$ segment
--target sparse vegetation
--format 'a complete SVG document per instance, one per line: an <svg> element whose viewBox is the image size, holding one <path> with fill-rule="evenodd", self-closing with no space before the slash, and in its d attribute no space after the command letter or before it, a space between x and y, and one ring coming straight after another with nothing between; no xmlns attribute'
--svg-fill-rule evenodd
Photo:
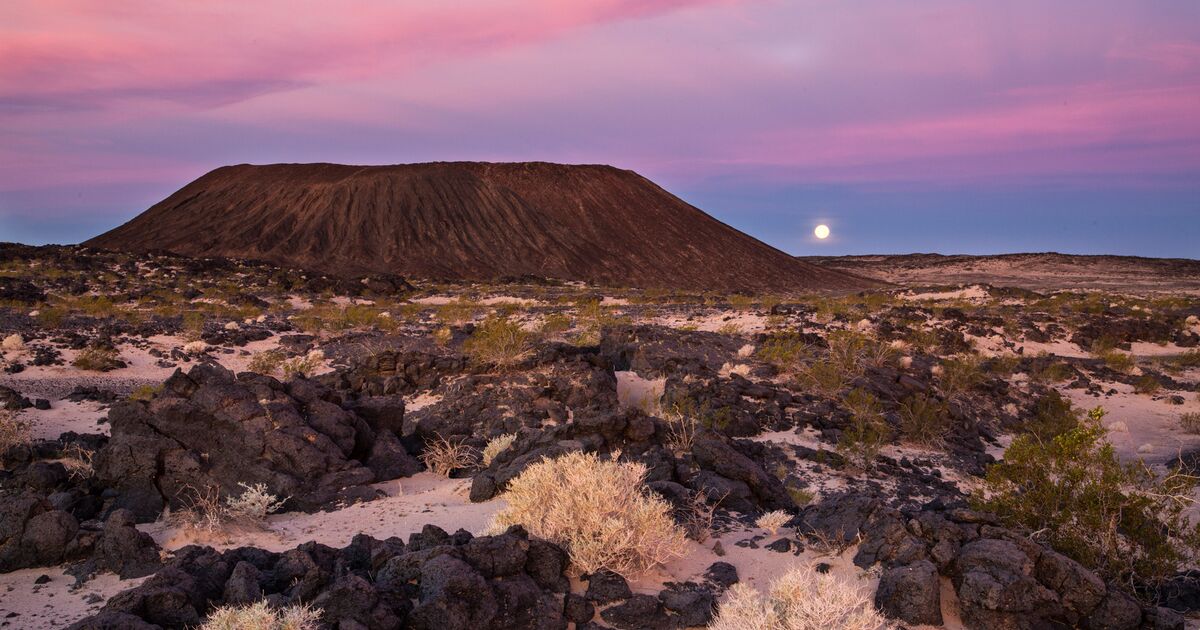
<svg viewBox="0 0 1200 630"><path fill-rule="evenodd" d="M757 347L755 353L758 358L763 361L785 370L795 368L811 351L812 345L800 334L792 333L771 336Z"/></svg>
<svg viewBox="0 0 1200 630"><path fill-rule="evenodd" d="M1200 412L1188 412L1180 415L1179 420L1180 427L1186 432L1192 434L1200 434Z"/></svg>
<svg viewBox="0 0 1200 630"><path fill-rule="evenodd" d="M135 401L148 402L154 398L162 389L162 384L154 385L146 384L136 388L129 394L129 400Z"/></svg>
<svg viewBox="0 0 1200 630"><path fill-rule="evenodd" d="M483 467L489 467L495 457L506 450L512 445L516 438L516 434L503 434L489 440L482 452L481 458Z"/></svg>
<svg viewBox="0 0 1200 630"><path fill-rule="evenodd" d="M476 449L468 445L460 438L448 438L438 435L426 441L424 450L420 457L423 463L434 473L441 476L449 477L453 471L472 468L479 462L479 455Z"/></svg>
<svg viewBox="0 0 1200 630"><path fill-rule="evenodd" d="M881 404L874 395L860 388L856 388L846 395L843 404L850 412L850 425L843 430L837 449L854 463L862 468L870 468L883 445L888 442L890 430L883 417Z"/></svg>
<svg viewBox="0 0 1200 630"><path fill-rule="evenodd" d="M843 582L833 576L805 567L796 567L774 580L765 595L743 583L735 584L730 590L715 619L709 626L710 630L883 630L893 627L875 609L868 593L860 586Z"/></svg>
<svg viewBox="0 0 1200 630"><path fill-rule="evenodd" d="M94 474L93 460L95 451L84 448L77 444L71 444L63 450L60 461L66 469L70 477L74 479L84 479L91 478Z"/></svg>
<svg viewBox="0 0 1200 630"><path fill-rule="evenodd" d="M1147 374L1142 376L1135 380L1133 387L1135 393L1151 395L1159 391L1162 386L1160 382L1156 377Z"/></svg>
<svg viewBox="0 0 1200 630"><path fill-rule="evenodd" d="M949 411L946 404L932 397L922 394L916 394L906 399L899 405L900 431L906 439L919 444L929 446L941 443L950 425Z"/></svg>
<svg viewBox="0 0 1200 630"><path fill-rule="evenodd" d="M532 344L531 335L522 329L520 325L506 317L496 315L487 317L463 344L463 351L476 362L504 367L511 366L523 360L530 353Z"/></svg>
<svg viewBox="0 0 1200 630"><path fill-rule="evenodd" d="M682 555L686 548L686 536L671 517L671 505L643 487L647 469L642 463L601 460L596 454L575 452L531 465L510 482L504 496L509 504L496 515L490 531L501 531L511 525L522 523L531 534L560 544L567 550L573 565L586 574L606 568L624 576L638 575L654 566Z"/></svg>
<svg viewBox="0 0 1200 630"><path fill-rule="evenodd" d="M305 355L284 360L281 364L284 375L287 379L298 378L306 378L314 374L321 366L325 358L322 350L313 350Z"/></svg>
<svg viewBox="0 0 1200 630"><path fill-rule="evenodd" d="M766 530L772 535L776 535L779 529L785 525L791 518L791 515L782 510L774 510L761 515L756 519L755 524L758 527Z"/></svg>
<svg viewBox="0 0 1200 630"><path fill-rule="evenodd" d="M940 385L943 392L950 397L961 395L983 382L984 376L979 358L974 355L964 355L959 357L949 358L942 361L941 366Z"/></svg>
<svg viewBox="0 0 1200 630"><path fill-rule="evenodd" d="M252 372L267 375L275 374L280 368L286 357L283 351L275 349L259 352L253 355L246 368Z"/></svg>
<svg viewBox="0 0 1200 630"><path fill-rule="evenodd" d="M12 352L17 353L25 351L26 347L25 343L21 335L15 333L4 337L0 344L0 350L7 352Z"/></svg>
<svg viewBox="0 0 1200 630"><path fill-rule="evenodd" d="M16 447L28 445L32 439L31 424L24 418L10 410L0 408L0 457L10 450Z"/></svg>
<svg viewBox="0 0 1200 630"><path fill-rule="evenodd" d="M663 414L668 427L668 433L666 444L673 452L681 454L690 452L694 443L696 433L699 427L699 421L694 413L689 413L690 409L686 405L672 404Z"/></svg>
<svg viewBox="0 0 1200 630"><path fill-rule="evenodd" d="M304 605L293 605L280 608L273 608L265 601L260 601L244 606L222 606L213 610L198 630L317 630L320 626L321 610Z"/></svg>
<svg viewBox="0 0 1200 630"><path fill-rule="evenodd" d="M1200 551L1200 529L1188 522L1182 513L1194 502L1191 493L1197 479L1177 470L1161 478L1140 461L1122 463L1105 437L1106 433L1100 422L1104 411L1097 407L1079 425L1047 440L1031 435L1018 436L1004 453L1004 460L988 469L984 493L976 497L977 507L997 514L1008 525L1026 526L1058 550L1100 573L1104 578L1129 584L1141 581L1152 583L1173 574L1180 562Z"/></svg>
<svg viewBox="0 0 1200 630"><path fill-rule="evenodd" d="M1070 401L1064 397L1056 390L1050 390L1036 402L1034 418L1026 424L1025 431L1040 440L1046 441L1071 430L1078 426L1078 412L1073 407Z"/></svg>
<svg viewBox="0 0 1200 630"><path fill-rule="evenodd" d="M265 484L259 483L251 485L241 483L237 484L243 489L242 493L236 496L226 498L225 505L225 511L228 517L242 524L263 527L267 516L282 509L287 499L282 499L270 492Z"/></svg>
<svg viewBox="0 0 1200 630"><path fill-rule="evenodd" d="M80 351L72 363L74 367L82 370L104 372L123 367L124 363L115 349L101 346L90 346Z"/></svg>
<svg viewBox="0 0 1200 630"><path fill-rule="evenodd" d="M1099 356L1108 368L1121 373L1128 373L1134 369L1136 362L1132 354L1125 353L1115 349L1103 352Z"/></svg>
<svg viewBox="0 0 1200 630"><path fill-rule="evenodd" d="M686 506L682 510L678 517L680 523L687 537L700 543L706 542L712 534L716 521L716 511L717 507L724 496L712 501L701 491L692 492Z"/></svg>

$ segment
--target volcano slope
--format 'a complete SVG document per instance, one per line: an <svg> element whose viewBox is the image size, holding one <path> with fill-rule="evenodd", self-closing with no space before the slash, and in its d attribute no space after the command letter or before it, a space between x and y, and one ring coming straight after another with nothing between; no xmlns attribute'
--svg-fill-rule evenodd
<svg viewBox="0 0 1200 630"><path fill-rule="evenodd" d="M365 167L328 164L237 165L220 168L206 174L127 223L84 244L97 248L135 252L162 250L184 255L256 259L335 274L389 273L421 278L479 280L528 275L614 286L755 291L860 290L880 283L798 260L716 220L634 172L601 165L457 162Z"/></svg>

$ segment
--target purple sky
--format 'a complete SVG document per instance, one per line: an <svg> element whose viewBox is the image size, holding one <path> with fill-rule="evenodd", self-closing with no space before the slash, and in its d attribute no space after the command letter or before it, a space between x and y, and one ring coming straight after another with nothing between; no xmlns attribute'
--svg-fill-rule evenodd
<svg viewBox="0 0 1200 630"><path fill-rule="evenodd" d="M74 242L118 224L203 173L222 164L321 161L367 164L461 159L602 162L635 169L712 214L792 253L1062 251L1200 257L1200 4L1194 0L965 2L656 0L266 1L7 0L0 5L0 241ZM817 221L829 222L835 236L820 244L808 235Z"/></svg>

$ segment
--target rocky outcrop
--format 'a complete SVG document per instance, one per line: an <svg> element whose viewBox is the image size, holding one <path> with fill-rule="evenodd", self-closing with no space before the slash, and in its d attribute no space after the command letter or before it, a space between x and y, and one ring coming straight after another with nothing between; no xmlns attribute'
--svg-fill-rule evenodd
<svg viewBox="0 0 1200 630"><path fill-rule="evenodd" d="M310 542L284 553L275 553L248 547L219 552L207 547L188 547L176 553L168 565L145 582L110 599L100 612L71 626L78 630L123 627L183 628L196 626L214 606L244 604L262 599L277 605L306 603L323 610L322 621L332 627L389 630L403 627L445 630L477 630L481 628L565 628L564 597L569 585L564 573L567 555L555 545L529 537L519 527L497 536L475 537L461 530L452 535L428 525L421 532L411 535L407 542L396 538L380 541L361 534L341 550Z"/></svg>
<svg viewBox="0 0 1200 630"><path fill-rule="evenodd" d="M1135 630L1143 627L1183 629L1183 620L1167 608L1145 607L1119 587L1106 583L1079 563L1029 540L1028 536L1002 528L991 516L960 507L927 509L908 514L886 507L882 500L869 496L851 494L829 498L807 509L798 517L799 531L842 545L861 540L853 562L864 568L880 563L884 568L875 603L886 614L909 623L927 623L940 613L937 576L950 577L958 597L961 617L970 629L1028 630L1055 626Z"/></svg>
<svg viewBox="0 0 1200 630"><path fill-rule="evenodd" d="M420 465L403 449L392 429L394 416L403 414L403 402L397 398L362 402L363 416L340 405L344 402L333 390L300 378L284 384L268 376L246 373L238 376L213 364L200 364L185 374L178 370L150 402L128 401L115 404L108 417L113 431L108 445L97 453L95 462L98 478L116 491L115 506L129 509L140 522L154 519L166 504L180 505L186 490L216 487L224 494L240 491L240 484L265 484L272 493L287 498L288 509L315 510L334 502L374 498L375 492L365 485L392 475L412 474Z"/></svg>

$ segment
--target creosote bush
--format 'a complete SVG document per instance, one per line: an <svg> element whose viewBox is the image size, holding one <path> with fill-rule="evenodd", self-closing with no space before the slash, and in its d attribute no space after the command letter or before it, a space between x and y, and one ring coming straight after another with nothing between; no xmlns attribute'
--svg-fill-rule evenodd
<svg viewBox="0 0 1200 630"><path fill-rule="evenodd" d="M977 508L996 513L1007 526L1025 526L1046 540L1052 547L1098 572L1105 579L1130 584L1153 584L1174 574L1181 562L1193 558L1200 550L1200 527L1189 523L1183 513L1194 501L1192 495L1197 479L1178 470L1159 477L1141 461L1122 463L1117 456L1101 424L1103 409L1095 408L1073 428L1047 440L1033 435L1019 435L1005 452L1003 461L988 468L983 493L973 498Z"/></svg>
<svg viewBox="0 0 1200 630"><path fill-rule="evenodd" d="M295 605L272 609L264 600L252 604L241 606L232 605L219 607L213 610L198 630L317 630L320 626L321 610L304 605Z"/></svg>
<svg viewBox="0 0 1200 630"><path fill-rule="evenodd" d="M504 497L508 505L496 515L489 530L497 533L512 525L521 524L533 535L559 544L567 550L573 566L585 573L606 569L627 577L642 573L652 567L683 555L687 547L685 534L671 517L671 505L644 487L647 467L642 463L602 460L595 454L574 452L552 459L545 459L528 467L509 483Z"/></svg>
<svg viewBox="0 0 1200 630"><path fill-rule="evenodd" d="M822 574L811 568L797 566L773 581L766 595L743 583L736 584L730 590L715 619L708 627L713 630L883 630L893 627L875 609L869 595L858 585L846 583L829 574Z"/></svg>
<svg viewBox="0 0 1200 630"><path fill-rule="evenodd" d="M531 335L518 324L503 316L495 315L487 317L463 344L463 351L476 362L504 367L514 365L524 359L531 351Z"/></svg>
<svg viewBox="0 0 1200 630"><path fill-rule="evenodd" d="M1050 390L1038 400L1035 407L1035 415L1031 422L1026 424L1025 430L1038 439L1046 441L1073 429L1078 425L1079 413L1072 405L1070 401L1064 397L1056 390Z"/></svg>

